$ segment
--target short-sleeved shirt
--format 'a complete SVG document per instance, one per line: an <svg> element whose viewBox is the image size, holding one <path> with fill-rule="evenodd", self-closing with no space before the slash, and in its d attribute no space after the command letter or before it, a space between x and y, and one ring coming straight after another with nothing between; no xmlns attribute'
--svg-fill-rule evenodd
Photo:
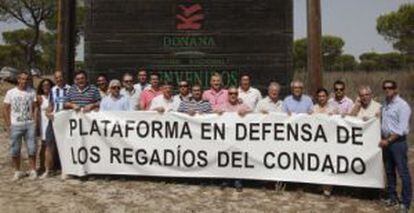
<svg viewBox="0 0 414 213"><path fill-rule="evenodd" d="M269 112L282 112L282 106L283 102L279 100L278 100L275 102L268 97L265 98L259 101L255 109L256 112L260 112L264 111Z"/></svg>
<svg viewBox="0 0 414 213"><path fill-rule="evenodd" d="M101 100L101 96L99 92L98 88L93 85L89 85L87 86L82 90L81 91L77 85L73 85L69 90L66 101L67 102L73 103L81 107L98 102Z"/></svg>
<svg viewBox="0 0 414 213"><path fill-rule="evenodd" d="M190 100L191 96L190 92L187 96L183 96L180 94L175 95L173 98L173 103L174 101L173 106L174 104L173 108L173 111L178 111L179 105L180 107L181 102Z"/></svg>
<svg viewBox="0 0 414 213"><path fill-rule="evenodd" d="M124 88L122 90L121 88L120 94L124 96L128 99L130 108L129 111L134 111L139 110L139 101L141 93L142 92L140 92L134 88L130 91L129 91Z"/></svg>
<svg viewBox="0 0 414 213"><path fill-rule="evenodd" d="M157 108L164 108L165 111L169 111L173 110L174 104L173 105L173 100L172 98L168 99L165 98L163 94L159 95L152 100L150 104L149 110L155 110Z"/></svg>
<svg viewBox="0 0 414 213"><path fill-rule="evenodd" d="M141 93L140 100L140 106L142 106L144 107L140 109L143 110L148 110L150 106L152 100L157 96L162 94L161 90L155 91L155 90L151 88L147 88Z"/></svg>
<svg viewBox="0 0 414 213"><path fill-rule="evenodd" d="M243 103L250 107L251 109L255 109L258 103L262 98L262 96L259 90L255 88L251 87L246 91L239 87L238 90L239 94L239 98L243 101Z"/></svg>
<svg viewBox="0 0 414 213"><path fill-rule="evenodd" d="M120 97L114 97L111 95L107 95L109 96L104 97L101 102L100 105L100 111L126 111L130 110L129 101L125 96L121 95L118 96Z"/></svg>
<svg viewBox="0 0 414 213"><path fill-rule="evenodd" d="M202 96L204 101L205 100L209 101L213 109L219 109L227 102L228 98L228 90L224 89L217 91L213 89L209 89L209 90L204 91L203 96Z"/></svg>
<svg viewBox="0 0 414 213"><path fill-rule="evenodd" d="M181 102L177 111L180 112L187 113L190 111L192 111L200 113L210 113L212 112L212 108L210 102L203 100L197 101L192 98L189 99L191 100L186 100Z"/></svg>
<svg viewBox="0 0 414 213"><path fill-rule="evenodd" d="M147 83L143 84L139 83L135 84L134 83L134 87L136 91L140 93L147 89L151 88L151 84Z"/></svg>
<svg viewBox="0 0 414 213"><path fill-rule="evenodd" d="M343 98L343 99L339 101L334 98L329 99L328 103L333 110L334 108L334 112L337 113L342 114L346 114L351 112L353 107L353 102L350 98L346 97Z"/></svg>
<svg viewBox="0 0 414 213"><path fill-rule="evenodd" d="M11 104L11 125L19 126L31 123L35 122L34 121L33 110L32 112L33 105L36 101L36 95L35 90L31 88L27 88L26 90L21 90L16 87L15 88L8 90L5 96L4 101L5 104Z"/></svg>
<svg viewBox="0 0 414 213"><path fill-rule="evenodd" d="M300 95L302 96L298 98L294 98L293 95L289 95L284 99L282 107L283 111L287 113L298 113L296 114L303 113L308 113L312 112L313 108L313 104L312 100L309 96L305 95Z"/></svg>
<svg viewBox="0 0 414 213"><path fill-rule="evenodd" d="M70 86L69 85L65 85L62 87L58 87L60 86L56 85L52 88L50 98L49 102L53 104L53 111L56 113L64 109L64 104L66 100L66 97L70 88Z"/></svg>
<svg viewBox="0 0 414 213"><path fill-rule="evenodd" d="M365 108L361 106L361 107L357 115L358 118L371 118L377 116L381 111L381 104L373 100L371 100L371 101L367 107Z"/></svg>

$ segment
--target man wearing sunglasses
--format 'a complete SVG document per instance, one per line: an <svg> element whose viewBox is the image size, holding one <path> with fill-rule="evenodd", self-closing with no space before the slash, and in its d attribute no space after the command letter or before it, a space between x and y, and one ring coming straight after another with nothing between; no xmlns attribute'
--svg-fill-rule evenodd
<svg viewBox="0 0 414 213"><path fill-rule="evenodd" d="M109 95L103 98L100 104L100 111L128 111L130 108L128 99L124 96L120 94L121 86L121 84L119 80L114 79L110 81L109 86Z"/></svg>
<svg viewBox="0 0 414 213"><path fill-rule="evenodd" d="M385 99L381 111L381 116L382 120L381 125L381 132L382 138L379 144L379 146L383 148L383 153L387 179L387 185L388 199L385 201L386 205L391 206L398 205L399 200L396 190L396 171L401 179L402 187L400 212L408 212L412 197L412 192L411 179L408 164L408 160L407 151L408 153L407 136L409 133L409 125L411 114L411 109L407 102L398 95L397 84L395 81L389 80L383 81L383 88L385 95Z"/></svg>
<svg viewBox="0 0 414 213"><path fill-rule="evenodd" d="M339 80L335 81L333 86L334 88L334 97L329 100L328 102L329 106L333 109L333 113L335 114L339 114L343 116L347 115L352 112L351 111L353 106L353 101L345 95L345 84L343 81Z"/></svg>
<svg viewBox="0 0 414 213"><path fill-rule="evenodd" d="M226 112L237 112L240 116L244 116L253 111L245 104L240 102L238 88L231 86L233 87L229 87L228 92L228 98L224 105L220 108L215 109L214 112L221 114L221 113ZM240 180L235 180L234 182L234 186L238 192L241 192L243 189L242 181ZM227 187L228 183L229 182L225 181L220 185L222 189L226 187Z"/></svg>
<svg viewBox="0 0 414 213"><path fill-rule="evenodd" d="M123 87L120 92L120 94L124 96L128 99L129 103L129 111L135 111L139 109L139 100L141 92L134 87L134 79L132 74L128 73L127 73L123 75L122 82Z"/></svg>
<svg viewBox="0 0 414 213"><path fill-rule="evenodd" d="M183 80L184 81L180 81L178 87L179 85L179 94L175 95L173 98L173 102L174 106L173 107L173 111L177 111L181 103L181 102L185 101L189 101L191 97L190 89L189 84L187 81Z"/></svg>

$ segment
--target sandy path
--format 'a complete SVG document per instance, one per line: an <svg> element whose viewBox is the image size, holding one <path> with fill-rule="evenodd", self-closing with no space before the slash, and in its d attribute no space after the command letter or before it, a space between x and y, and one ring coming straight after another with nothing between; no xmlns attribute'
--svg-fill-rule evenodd
<svg viewBox="0 0 414 213"><path fill-rule="evenodd" d="M367 190L344 188L339 189L336 195L330 198L326 198L320 195L316 186L308 186L304 190L296 189L289 189L282 192L271 191L263 188L257 184L252 184L240 194L231 188L222 190L216 185L210 183L206 186L195 183L200 181L179 180L174 182L166 179L125 177L91 177L80 179L79 178L63 181L57 176L44 180L29 181L27 178L17 182L11 182L12 172L8 155L8 143L4 134L0 134L0 212L58 212L62 213L69 212L73 213L80 212L220 212L349 212L393 212L392 209L384 208L376 197L377 192L368 192ZM411 150L411 165L414 165L414 150Z"/></svg>

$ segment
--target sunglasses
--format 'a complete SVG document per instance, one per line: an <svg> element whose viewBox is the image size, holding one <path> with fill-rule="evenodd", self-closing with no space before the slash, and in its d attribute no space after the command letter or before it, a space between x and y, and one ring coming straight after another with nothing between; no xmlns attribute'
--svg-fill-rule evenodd
<svg viewBox="0 0 414 213"><path fill-rule="evenodd" d="M120 87L118 86L114 86L110 88L113 89L118 89L119 91Z"/></svg>
<svg viewBox="0 0 414 213"><path fill-rule="evenodd" d="M385 86L384 85L383 90L393 90L396 88L393 86Z"/></svg>
<svg viewBox="0 0 414 213"><path fill-rule="evenodd" d="M125 80L122 82L127 83L132 83L134 81L132 80Z"/></svg>
<svg viewBox="0 0 414 213"><path fill-rule="evenodd" d="M232 95L238 95L238 93L234 92L230 92L227 94Z"/></svg>
<svg viewBox="0 0 414 213"><path fill-rule="evenodd" d="M179 85L179 87L188 87L188 85Z"/></svg>
<svg viewBox="0 0 414 213"><path fill-rule="evenodd" d="M335 91L344 91L344 88L334 88Z"/></svg>

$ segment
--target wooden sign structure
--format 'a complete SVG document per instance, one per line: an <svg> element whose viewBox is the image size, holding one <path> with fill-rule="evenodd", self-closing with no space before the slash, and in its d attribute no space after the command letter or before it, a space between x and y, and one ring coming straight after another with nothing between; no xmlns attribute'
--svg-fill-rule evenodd
<svg viewBox="0 0 414 213"><path fill-rule="evenodd" d="M128 72L136 74L138 68L143 67L149 71L156 71L160 73L162 79L177 82L181 80L187 80L193 83L200 83L207 88L209 84L209 78L214 71L222 74L225 86L237 85L239 73L251 73L254 85L264 91L270 81L277 81L284 86L288 85L293 75L292 58L293 30L293 0L141 0L88 0L85 5L87 9L85 31L85 60L87 69L92 79L99 73L105 73L112 78L120 78L123 73Z"/></svg>

